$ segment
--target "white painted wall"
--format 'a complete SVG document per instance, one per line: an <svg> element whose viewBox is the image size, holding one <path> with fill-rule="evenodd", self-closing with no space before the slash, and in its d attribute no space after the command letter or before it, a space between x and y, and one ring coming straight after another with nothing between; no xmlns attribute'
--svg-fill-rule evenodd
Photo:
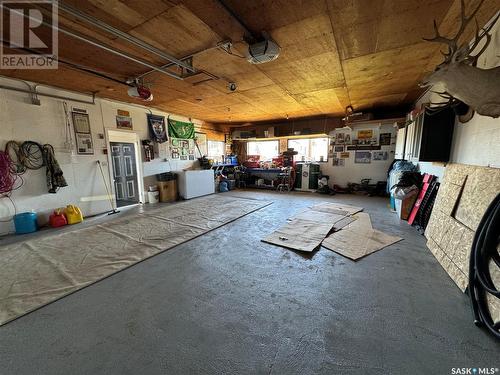
<svg viewBox="0 0 500 375"><path fill-rule="evenodd" d="M457 121L455 125L451 151L451 155L450 162L482 166L500 167L500 118L495 119L488 117L475 114L473 118L467 123L461 123ZM500 22L497 22L492 31L492 39L490 44L478 61L478 67L485 69L500 66ZM444 172L445 165L441 163L419 162L418 164L421 171L425 173L431 173L441 178ZM428 93L418 101L417 106L423 103L430 102L440 102L439 98L434 94ZM437 87L432 90L442 91Z"/></svg>
<svg viewBox="0 0 500 375"><path fill-rule="evenodd" d="M355 151L349 151L351 157L345 159L345 167L336 166L332 166L332 161L330 158L327 163L320 163L320 167L322 174L330 176L329 185L336 184L345 187L349 182L358 183L365 178L370 178L372 183L379 181L383 181L387 180L387 171L394 158L394 154L396 142L397 130L392 122L388 123L382 121L378 124L362 124L352 125L353 135L357 130L364 129L378 129L380 126L380 133L391 133L391 145L387 146L381 146L381 151L388 151L388 160L383 161L371 160L371 164L359 164L354 162L355 158Z"/></svg>
<svg viewBox="0 0 500 375"><path fill-rule="evenodd" d="M75 107L87 110L89 114L95 154L90 156L73 154L64 149L65 133L65 118L62 100L40 96L41 105L37 106L30 103L28 94L4 90L0 89L0 149L4 149L7 140L25 141L32 140L41 143L50 143L55 147L56 155L69 187L62 188L55 194L49 194L46 187L45 168L35 171L29 170L22 176L25 185L11 194L18 213L33 210L38 213L42 224L46 221L49 214L56 208L72 203L78 205L86 217L107 211L110 207L103 181L96 161L101 160L109 187L108 157L103 153L107 140L98 138L98 134L107 134L106 129L116 129L116 109L128 110L133 120L134 132L138 134L139 139L149 139L146 115L150 109L96 98L96 105L76 103L66 99L69 109ZM145 187L156 182L155 174L174 170L181 170L194 164L186 161L167 162L163 160L168 154L168 147L165 143L161 149L162 158L145 163L140 162ZM1 198L0 205L0 235L13 231L13 222L2 222L14 215L14 209L8 198ZM88 97L52 88L40 87L38 91L88 100ZM28 88L23 83L0 76L0 85ZM182 121L189 121L184 117L171 115L171 118ZM153 113L167 117L169 113L153 110ZM201 121L193 120L196 126L201 126ZM140 153L142 159L142 149Z"/></svg>

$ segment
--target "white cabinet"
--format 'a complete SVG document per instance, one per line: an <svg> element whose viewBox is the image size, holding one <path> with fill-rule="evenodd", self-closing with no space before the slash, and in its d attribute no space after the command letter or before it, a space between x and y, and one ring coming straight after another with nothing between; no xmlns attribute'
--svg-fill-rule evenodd
<svg viewBox="0 0 500 375"><path fill-rule="evenodd" d="M395 159L404 159L404 154L406 138L406 127L405 127L398 129L397 134L395 150Z"/></svg>
<svg viewBox="0 0 500 375"><path fill-rule="evenodd" d="M410 161L416 162L419 160L421 140L422 140L423 116L419 115L414 121L407 125L406 143L405 150L405 155L404 159Z"/></svg>

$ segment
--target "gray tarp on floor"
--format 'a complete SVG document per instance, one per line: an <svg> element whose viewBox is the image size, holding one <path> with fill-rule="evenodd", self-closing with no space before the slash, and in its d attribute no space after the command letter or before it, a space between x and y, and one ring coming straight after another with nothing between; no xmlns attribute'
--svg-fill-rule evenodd
<svg viewBox="0 0 500 375"><path fill-rule="evenodd" d="M219 195L213 195L159 208L141 214L128 216L108 223L60 234L0 247L0 325L141 261L270 204L270 202Z"/></svg>

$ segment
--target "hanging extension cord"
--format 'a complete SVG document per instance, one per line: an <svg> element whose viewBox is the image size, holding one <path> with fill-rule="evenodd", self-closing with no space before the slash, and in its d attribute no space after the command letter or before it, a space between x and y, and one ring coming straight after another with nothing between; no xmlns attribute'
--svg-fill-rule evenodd
<svg viewBox="0 0 500 375"><path fill-rule="evenodd" d="M500 193L496 198L492 201L485 213L476 231L473 242L470 256L469 271L469 281L468 292L470 297L474 318L474 322L477 326L486 328L490 332L498 339L500 339L500 322L494 322L489 311L488 305L487 294L494 296L498 301L500 298L500 292L494 284L491 276L490 267L491 260L500 270L500 256L497 249L499 244L500 236Z"/></svg>

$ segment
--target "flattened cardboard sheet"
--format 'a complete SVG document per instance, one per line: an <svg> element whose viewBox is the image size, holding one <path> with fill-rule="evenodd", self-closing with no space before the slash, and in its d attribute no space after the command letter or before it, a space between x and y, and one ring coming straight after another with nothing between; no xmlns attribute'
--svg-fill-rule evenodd
<svg viewBox="0 0 500 375"><path fill-rule="evenodd" d="M261 241L268 243L299 251L310 252L314 251L333 228L334 222L326 222L322 223L316 221L306 220L298 218L294 218L286 224L263 239Z"/></svg>
<svg viewBox="0 0 500 375"><path fill-rule="evenodd" d="M343 215L352 215L358 212L363 211L363 208L354 206L337 203L333 203L327 202L328 203L323 203L312 206L311 209L315 211L326 212Z"/></svg>
<svg viewBox="0 0 500 375"><path fill-rule="evenodd" d="M356 220L356 217L354 216L347 216L342 219L338 221L334 224L334 230L337 231L341 230L343 228Z"/></svg>
<svg viewBox="0 0 500 375"><path fill-rule="evenodd" d="M322 203L312 207L309 209L300 213L289 219L288 223L266 237L262 241L268 243L299 251L310 252L314 251L321 243L324 239L333 229L339 230L356 220L352 214L362 210L364 208L347 205L343 205L335 203Z"/></svg>
<svg viewBox="0 0 500 375"><path fill-rule="evenodd" d="M365 213L359 213L353 216L357 219L339 231L335 232L329 236L322 242L322 246L339 254L353 260L357 260L403 239L400 237L392 236L372 228L369 215Z"/></svg>
<svg viewBox="0 0 500 375"><path fill-rule="evenodd" d="M317 211L311 210L306 210L292 217L291 219L299 219L321 223L336 223L347 216L339 214L334 213Z"/></svg>

